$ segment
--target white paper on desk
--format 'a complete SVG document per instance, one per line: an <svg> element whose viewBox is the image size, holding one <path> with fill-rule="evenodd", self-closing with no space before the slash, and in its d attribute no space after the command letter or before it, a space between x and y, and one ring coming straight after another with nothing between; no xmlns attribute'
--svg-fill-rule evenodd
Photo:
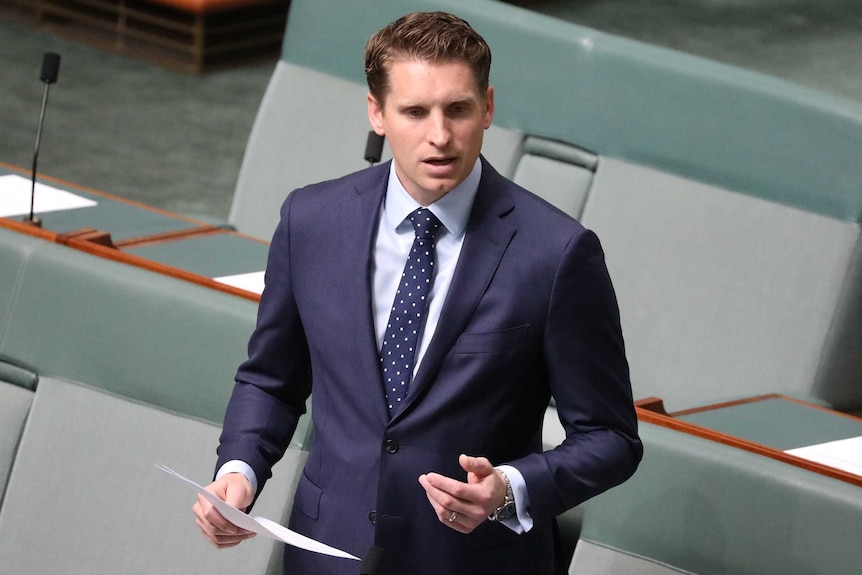
<svg viewBox="0 0 862 575"><path fill-rule="evenodd" d="M0 177L0 217L7 217L29 215L31 202L31 179L16 175L5 175ZM34 213L41 213L95 206L98 202L52 187L37 182L35 188Z"/></svg>
<svg viewBox="0 0 862 575"><path fill-rule="evenodd" d="M186 483L207 499L219 512L226 519L238 527L272 539L278 540L292 546L322 554L359 561L360 559L350 554L292 531L273 521L266 518L250 516L225 502L204 489L203 487L166 466L161 464L155 464L158 468Z"/></svg>
<svg viewBox="0 0 862 575"><path fill-rule="evenodd" d="M264 281L265 271L253 272L213 278L215 281L258 294L262 294L264 287Z"/></svg>
<svg viewBox="0 0 862 575"><path fill-rule="evenodd" d="M861 476L862 476L862 436L787 450L785 453Z"/></svg>

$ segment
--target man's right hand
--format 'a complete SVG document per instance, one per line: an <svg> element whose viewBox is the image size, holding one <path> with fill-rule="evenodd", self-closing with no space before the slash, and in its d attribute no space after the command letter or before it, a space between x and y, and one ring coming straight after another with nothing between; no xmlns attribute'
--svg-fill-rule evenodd
<svg viewBox="0 0 862 575"><path fill-rule="evenodd" d="M196 522L202 533L211 544L220 549L233 547L255 535L254 533L237 527L225 519L204 497L199 495L197 503L193 507L193 511L196 517ZM236 508L244 511L253 502L254 496L251 484L247 478L241 473L228 473L206 487L206 490Z"/></svg>

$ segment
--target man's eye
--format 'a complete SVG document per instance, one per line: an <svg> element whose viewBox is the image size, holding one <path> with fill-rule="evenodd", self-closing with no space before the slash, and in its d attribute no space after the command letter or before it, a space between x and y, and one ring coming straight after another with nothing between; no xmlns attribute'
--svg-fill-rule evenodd
<svg viewBox="0 0 862 575"><path fill-rule="evenodd" d="M420 109L411 109L407 110L407 115L414 118L418 118L423 116L424 112Z"/></svg>

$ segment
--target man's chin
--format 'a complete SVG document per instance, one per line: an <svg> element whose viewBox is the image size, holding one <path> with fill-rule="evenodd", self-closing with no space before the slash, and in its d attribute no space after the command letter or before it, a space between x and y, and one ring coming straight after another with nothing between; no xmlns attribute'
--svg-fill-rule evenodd
<svg viewBox="0 0 862 575"><path fill-rule="evenodd" d="M456 187L458 183L454 180L434 179L427 179L419 185L419 192L422 198L413 198L425 205L429 205L443 197Z"/></svg>

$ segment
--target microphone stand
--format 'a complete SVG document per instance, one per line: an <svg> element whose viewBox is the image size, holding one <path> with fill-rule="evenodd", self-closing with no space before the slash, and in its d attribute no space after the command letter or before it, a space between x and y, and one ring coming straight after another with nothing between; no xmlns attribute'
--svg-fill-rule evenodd
<svg viewBox="0 0 862 575"><path fill-rule="evenodd" d="M35 201L35 188L38 157L42 130L45 116L50 85L56 81L59 67L60 57L58 54L46 53L43 57L43 63L41 79L44 83L44 88L39 122L37 130L34 152L33 157L31 179L31 199L29 215L24 217L24 222L37 227L42 227L42 220L34 215Z"/></svg>

